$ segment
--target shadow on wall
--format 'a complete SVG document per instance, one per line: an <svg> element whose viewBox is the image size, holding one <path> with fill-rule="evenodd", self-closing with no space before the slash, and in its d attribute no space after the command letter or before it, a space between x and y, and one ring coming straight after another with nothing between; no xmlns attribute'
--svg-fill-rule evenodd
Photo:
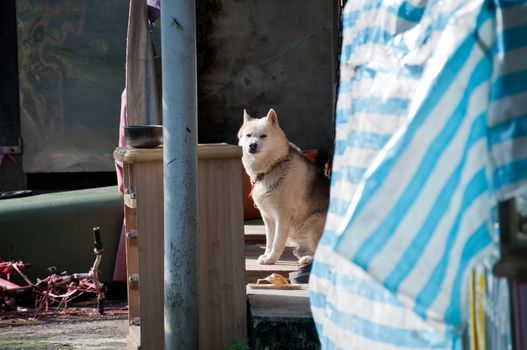
<svg viewBox="0 0 527 350"><path fill-rule="evenodd" d="M198 94L199 142L222 142L237 143L236 133L241 125L244 108L256 117L264 116L271 107L277 111L281 125L289 139L303 149L319 149L322 164L326 160L331 141L333 98L333 81L332 14L333 8L330 1L302 0L284 2L276 0L262 2L227 0L197 0Z"/></svg>

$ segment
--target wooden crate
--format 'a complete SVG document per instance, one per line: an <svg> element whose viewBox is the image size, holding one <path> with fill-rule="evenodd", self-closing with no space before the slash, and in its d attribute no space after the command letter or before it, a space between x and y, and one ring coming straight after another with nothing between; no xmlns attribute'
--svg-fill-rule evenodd
<svg viewBox="0 0 527 350"><path fill-rule="evenodd" d="M241 151L239 147L225 144L198 145L198 267L199 349L225 349L230 344L247 338L243 220L241 170ZM130 332L128 338L128 349L163 349L164 338L163 313L163 180L162 149L141 149L119 148L114 153L115 158L123 162L125 173L125 185L129 192L125 196L125 213L127 221L127 242L128 290L130 313ZM134 289L134 280L138 277L138 289ZM138 318L141 326L134 325Z"/></svg>

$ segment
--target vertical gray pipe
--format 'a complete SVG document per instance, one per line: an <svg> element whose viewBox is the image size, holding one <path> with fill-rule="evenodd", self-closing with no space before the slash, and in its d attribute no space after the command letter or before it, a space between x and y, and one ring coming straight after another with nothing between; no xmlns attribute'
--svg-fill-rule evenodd
<svg viewBox="0 0 527 350"><path fill-rule="evenodd" d="M198 345L197 259L197 192L196 186L197 172L197 88L195 18L195 0L163 0L161 4L162 77L162 93L164 136L164 274L164 312L165 350L182 349L197 349Z"/></svg>

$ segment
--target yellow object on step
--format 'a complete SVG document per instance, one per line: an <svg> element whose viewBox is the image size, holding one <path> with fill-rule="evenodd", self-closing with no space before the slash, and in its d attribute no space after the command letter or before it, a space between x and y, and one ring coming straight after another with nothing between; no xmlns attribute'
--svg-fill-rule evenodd
<svg viewBox="0 0 527 350"><path fill-rule="evenodd" d="M297 284L290 284L289 280L285 277L277 273L273 273L265 278L257 279L257 283L250 283L249 286L255 289L302 289L301 285ZM261 282L267 282L270 284L265 284Z"/></svg>

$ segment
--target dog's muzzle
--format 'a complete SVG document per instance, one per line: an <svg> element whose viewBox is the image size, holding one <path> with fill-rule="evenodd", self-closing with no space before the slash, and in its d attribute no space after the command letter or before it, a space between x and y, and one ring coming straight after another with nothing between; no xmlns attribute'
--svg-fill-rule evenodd
<svg viewBox="0 0 527 350"><path fill-rule="evenodd" d="M249 143L249 148L248 152L252 154L257 153L257 151L258 145L255 143L251 143L250 145Z"/></svg>

